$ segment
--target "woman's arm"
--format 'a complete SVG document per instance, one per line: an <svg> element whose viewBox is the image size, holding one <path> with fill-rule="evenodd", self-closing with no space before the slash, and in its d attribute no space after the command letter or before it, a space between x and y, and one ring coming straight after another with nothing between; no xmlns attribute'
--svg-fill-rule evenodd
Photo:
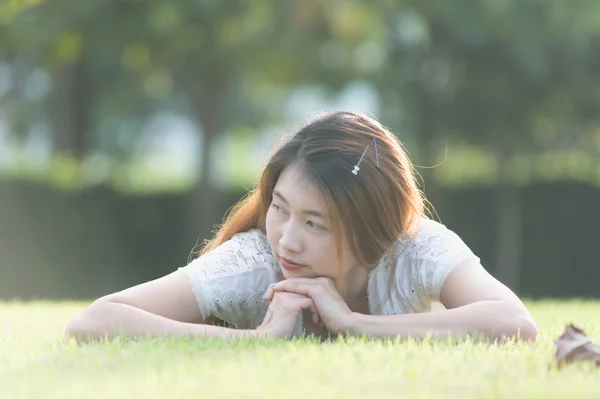
<svg viewBox="0 0 600 399"><path fill-rule="evenodd" d="M75 338L80 342L94 341L104 337L111 338L123 334L127 336L139 337L143 336L160 337L178 336L193 337L221 338L226 339L235 338L256 337L256 330L239 330L206 324L186 323L160 316L124 303L114 302L107 299L99 299L69 323L66 330L66 334Z"/></svg>
<svg viewBox="0 0 600 399"><path fill-rule="evenodd" d="M525 340L536 340L537 330L534 320L524 305L514 293L486 272L478 261L460 265L454 268L443 284L440 295L441 302L449 311L400 315L366 315L352 312L337 291L332 281L326 278L291 278L273 285L268 290L265 299L270 300L275 292L287 291L309 296L314 302L320 317L329 332L336 334L342 333L378 337L405 337L409 336L419 338L427 336L464 338L471 334L488 338L515 337Z"/></svg>
<svg viewBox="0 0 600 399"><path fill-rule="evenodd" d="M66 334L75 338L80 342L95 340L105 337L113 337L122 334L136 337L149 335L153 337L164 336L216 337L225 339L256 336L256 330L239 330L204 324L209 320L203 320L194 296L185 277L181 271L177 271L159 279L151 281L99 299L78 315L67 325Z"/></svg>
<svg viewBox="0 0 600 399"><path fill-rule="evenodd" d="M427 336L464 338L471 334L488 338L513 337L534 341L537 335L537 329L534 319L524 305L514 293L488 273L479 263L464 263L454 269L443 284L440 297L442 304L449 310L439 312L384 316L376 316L353 313L348 317L347 331L354 335L366 335L382 337L409 336L419 338Z"/></svg>
<svg viewBox="0 0 600 399"><path fill-rule="evenodd" d="M450 337L464 339L471 334L488 338L515 337L525 340L535 340L537 334L535 325L530 317L525 315L510 302L498 300L496 301L481 301L446 311L400 315L376 316L354 313L351 317L347 329L348 333L355 335L360 335L364 334L376 337L407 337L422 338L428 335L437 338Z"/></svg>

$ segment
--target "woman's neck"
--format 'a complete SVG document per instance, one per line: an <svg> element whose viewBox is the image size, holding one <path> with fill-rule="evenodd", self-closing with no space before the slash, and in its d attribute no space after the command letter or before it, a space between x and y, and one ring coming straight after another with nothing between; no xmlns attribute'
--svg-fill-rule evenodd
<svg viewBox="0 0 600 399"><path fill-rule="evenodd" d="M368 270L363 267L355 266L346 272L344 279L344 299L348 304L363 300L367 295L367 290L369 274Z"/></svg>

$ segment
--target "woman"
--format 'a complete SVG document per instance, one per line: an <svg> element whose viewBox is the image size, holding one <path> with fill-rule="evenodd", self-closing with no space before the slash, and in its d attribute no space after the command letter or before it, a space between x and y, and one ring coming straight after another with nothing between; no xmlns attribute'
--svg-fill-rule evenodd
<svg viewBox="0 0 600 399"><path fill-rule="evenodd" d="M320 116L277 145L263 172L258 187L235 206L215 236L203 249L199 257L186 266L164 277L98 299L69 324L67 333L80 339L91 339L118 334L159 336L246 337L284 338L306 333L364 335L376 337L423 336L464 338L473 333L489 338L510 337L535 340L537 331L533 318L515 294L485 271L479 260L459 237L441 224L426 217L423 197L417 186L413 167L398 139L374 119L352 112L336 112ZM431 305L439 301L448 310L431 313Z"/></svg>

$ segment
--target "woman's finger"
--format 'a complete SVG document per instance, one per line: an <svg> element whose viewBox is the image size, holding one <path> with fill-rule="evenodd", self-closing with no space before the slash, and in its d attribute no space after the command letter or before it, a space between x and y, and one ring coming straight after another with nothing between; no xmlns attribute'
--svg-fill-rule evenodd
<svg viewBox="0 0 600 399"><path fill-rule="evenodd" d="M320 323L319 316L318 312L313 312L312 316L312 320L315 325L319 325Z"/></svg>
<svg viewBox="0 0 600 399"><path fill-rule="evenodd" d="M320 319L316 305L312 299L304 295L294 293L286 292L279 292L278 295L282 295L286 298L298 299L302 301L303 305L301 305L303 309L308 309L312 314L312 320L316 323L318 323ZM275 297L275 292L272 292L272 296ZM308 304L308 308L306 308L306 304Z"/></svg>
<svg viewBox="0 0 600 399"><path fill-rule="evenodd" d="M290 279L281 281L277 283L271 284L265 293L263 299L268 301L272 300L274 292L286 292L295 293L307 296L313 297L317 290L329 291L331 280L324 278L292 278Z"/></svg>
<svg viewBox="0 0 600 399"><path fill-rule="evenodd" d="M263 300L270 301L274 300L273 299L274 294L274 290L270 289L272 288L270 286L265 293L263 297Z"/></svg>
<svg viewBox="0 0 600 399"><path fill-rule="evenodd" d="M295 293L312 297L315 293L319 286L320 282L314 279L303 279L299 278L297 279L289 280L285 280L270 286L267 292L281 292L283 291L288 292Z"/></svg>
<svg viewBox="0 0 600 399"><path fill-rule="evenodd" d="M307 296L295 293L287 292L283 291L277 293L277 300L290 301L299 300L300 304L299 306L303 309L308 309L311 313L311 317L314 323L316 324L320 323L320 317L316 306L313 300ZM275 300L276 293L271 290L268 296ZM264 295L267 297L267 294Z"/></svg>
<svg viewBox="0 0 600 399"><path fill-rule="evenodd" d="M302 287L297 284L291 284L287 281L283 281L272 285L268 288L268 292L287 292L305 295L309 294L306 287Z"/></svg>
<svg viewBox="0 0 600 399"><path fill-rule="evenodd" d="M315 324L319 323L320 318L318 312L317 308L313 300L307 296L299 294L286 292L281 292L278 294L282 295L280 294L290 295L303 301L303 303L307 303L309 304L309 308L308 309L312 314L311 316L312 320ZM273 290L273 295L274 297L275 293ZM306 299L309 302L305 302Z"/></svg>
<svg viewBox="0 0 600 399"><path fill-rule="evenodd" d="M313 315L317 313L317 308L315 308L315 304L311 299L307 297L302 297L304 298L294 298L294 300L296 300L300 303L300 307L303 309L307 309L314 313L313 314Z"/></svg>
<svg viewBox="0 0 600 399"><path fill-rule="evenodd" d="M310 300L311 304L310 306L310 310L312 313L312 320L315 324L319 323L319 315L315 304L314 303L314 302L311 298Z"/></svg>

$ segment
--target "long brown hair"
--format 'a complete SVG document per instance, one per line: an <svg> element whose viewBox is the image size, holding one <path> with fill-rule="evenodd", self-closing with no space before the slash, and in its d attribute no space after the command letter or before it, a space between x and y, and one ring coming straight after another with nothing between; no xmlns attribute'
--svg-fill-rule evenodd
<svg viewBox="0 0 600 399"><path fill-rule="evenodd" d="M238 233L257 228L266 233L266 214L272 200L273 190L282 171L291 164L298 165L305 176L320 189L325 199L333 233L337 243L338 257L341 263L342 230L361 265L370 269L376 266L381 258L402 238L411 236L416 231L420 218L426 217L425 200L416 182L416 173L401 142L376 120L356 112L338 111L331 113L321 114L309 121L290 137L283 137L275 147L261 176L260 183L232 208L213 238L208 241L200 253L202 255L214 249ZM356 175L351 172L367 148ZM341 284L341 275L337 282Z"/></svg>

